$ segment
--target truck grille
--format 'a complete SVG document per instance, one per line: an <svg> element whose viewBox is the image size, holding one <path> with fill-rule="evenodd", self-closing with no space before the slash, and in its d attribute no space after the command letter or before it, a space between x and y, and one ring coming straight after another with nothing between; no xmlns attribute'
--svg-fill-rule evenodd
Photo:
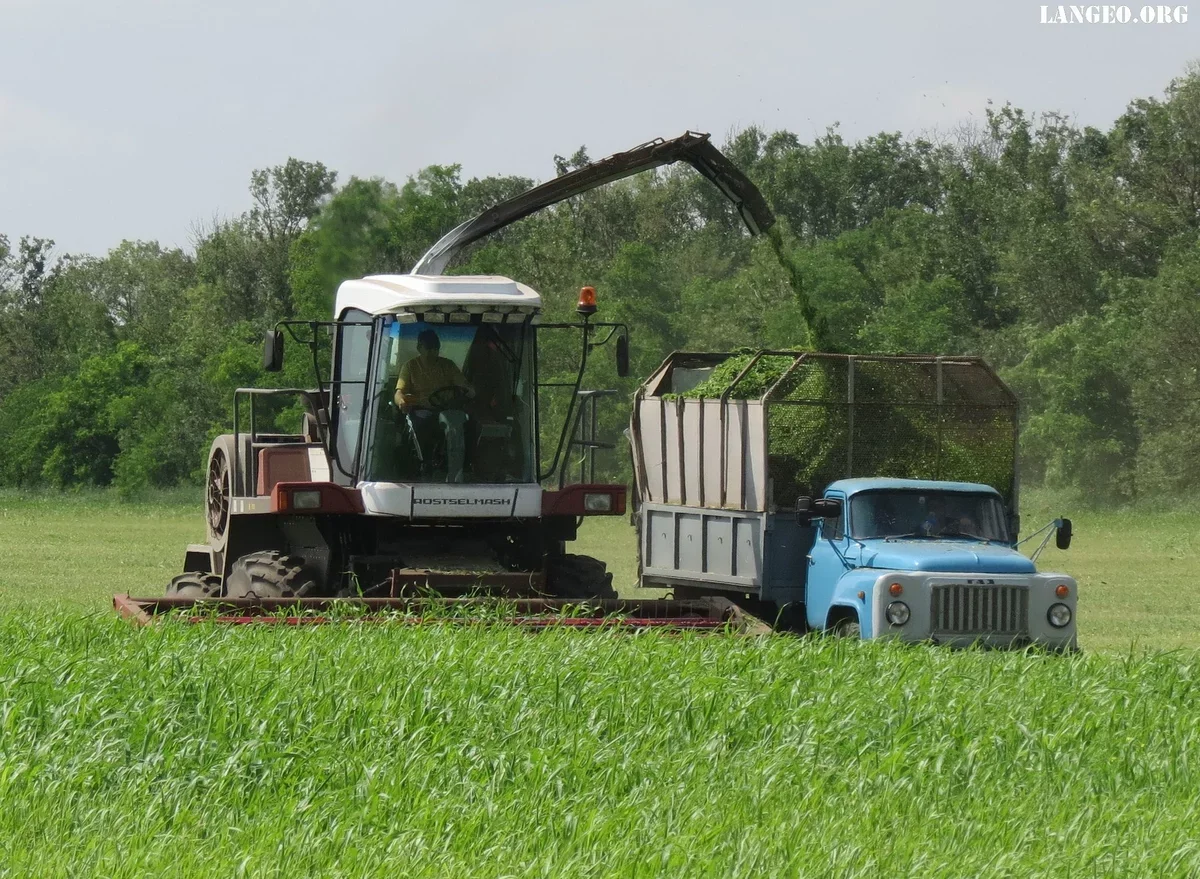
<svg viewBox="0 0 1200 879"><path fill-rule="evenodd" d="M1028 606L1028 589L1022 586L950 584L932 587L932 634L1023 634L1027 628Z"/></svg>

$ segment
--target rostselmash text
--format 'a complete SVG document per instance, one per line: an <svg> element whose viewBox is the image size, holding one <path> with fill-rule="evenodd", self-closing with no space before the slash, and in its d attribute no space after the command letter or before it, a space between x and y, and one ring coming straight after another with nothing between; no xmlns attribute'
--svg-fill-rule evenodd
<svg viewBox="0 0 1200 879"><path fill-rule="evenodd" d="M512 498L414 498L413 505L482 505L511 506L513 502Z"/></svg>

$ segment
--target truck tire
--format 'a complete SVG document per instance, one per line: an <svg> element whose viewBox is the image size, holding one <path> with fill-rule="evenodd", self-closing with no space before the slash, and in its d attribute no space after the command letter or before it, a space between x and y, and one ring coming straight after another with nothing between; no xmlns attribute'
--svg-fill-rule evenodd
<svg viewBox="0 0 1200 879"><path fill-rule="evenodd" d="M861 626L857 617L852 617L844 616L836 621L830 630L835 637L859 640L861 640Z"/></svg>
<svg viewBox="0 0 1200 879"><path fill-rule="evenodd" d="M173 578L166 591L166 598L181 598L198 599L219 598L221 591L221 578L218 574L195 572L187 572Z"/></svg>
<svg viewBox="0 0 1200 879"><path fill-rule="evenodd" d="M618 595L612 584L612 574L607 571L605 563L592 557L570 554L550 556L547 562L546 571L546 584L548 592L554 597L568 599L593 599L597 600L616 599Z"/></svg>
<svg viewBox="0 0 1200 879"><path fill-rule="evenodd" d="M225 597L266 599L312 597L320 594L317 579L306 568L302 558L277 551L267 551L249 554L238 559L232 566L225 583Z"/></svg>

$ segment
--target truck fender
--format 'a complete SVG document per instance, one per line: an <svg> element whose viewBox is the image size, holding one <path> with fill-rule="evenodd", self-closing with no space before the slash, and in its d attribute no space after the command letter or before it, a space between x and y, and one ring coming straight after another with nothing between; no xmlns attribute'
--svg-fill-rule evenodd
<svg viewBox="0 0 1200 879"><path fill-rule="evenodd" d="M853 570L847 572L839 579L832 597L828 619L831 624L848 612L856 615L859 621L863 638L870 638L873 634L872 615L870 609L878 571Z"/></svg>

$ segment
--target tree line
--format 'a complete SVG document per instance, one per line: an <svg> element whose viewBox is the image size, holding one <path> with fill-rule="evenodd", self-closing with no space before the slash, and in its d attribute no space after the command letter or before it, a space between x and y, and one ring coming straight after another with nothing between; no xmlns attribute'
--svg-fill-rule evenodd
<svg viewBox="0 0 1200 879"><path fill-rule="evenodd" d="M755 181L780 219L782 262L768 241L749 238L723 197L688 168L667 168L604 187L521 221L477 245L453 270L512 276L542 292L551 318L568 318L581 284L598 288L603 318L626 321L633 329L632 377L622 382L604 357L596 361L587 383L631 391L670 351L811 345L806 306L825 323L824 336L843 352L982 354L1022 398L1022 476L1110 503L1149 494L1185 495L1200 484L1200 68L1193 67L1158 96L1135 100L1107 131L1075 125L1063 115L989 106L980 124L921 138L885 132L850 144L833 128L808 143L789 131L742 130L723 149ZM407 271L436 239L461 221L534 183L505 175L463 181L459 165L428 166L402 184L339 176L319 162L293 160L250 174L251 210L198 230L191 251L127 240L103 256L58 254L46 238L0 239L0 485L115 485L127 493L200 480L209 441L232 426L232 395L238 385L311 385L310 360L292 355L283 378L261 373L261 332L282 318L329 320L338 282L365 274ZM547 368L567 370L566 342L547 347ZM590 161L582 150L554 160L559 174Z"/></svg>

